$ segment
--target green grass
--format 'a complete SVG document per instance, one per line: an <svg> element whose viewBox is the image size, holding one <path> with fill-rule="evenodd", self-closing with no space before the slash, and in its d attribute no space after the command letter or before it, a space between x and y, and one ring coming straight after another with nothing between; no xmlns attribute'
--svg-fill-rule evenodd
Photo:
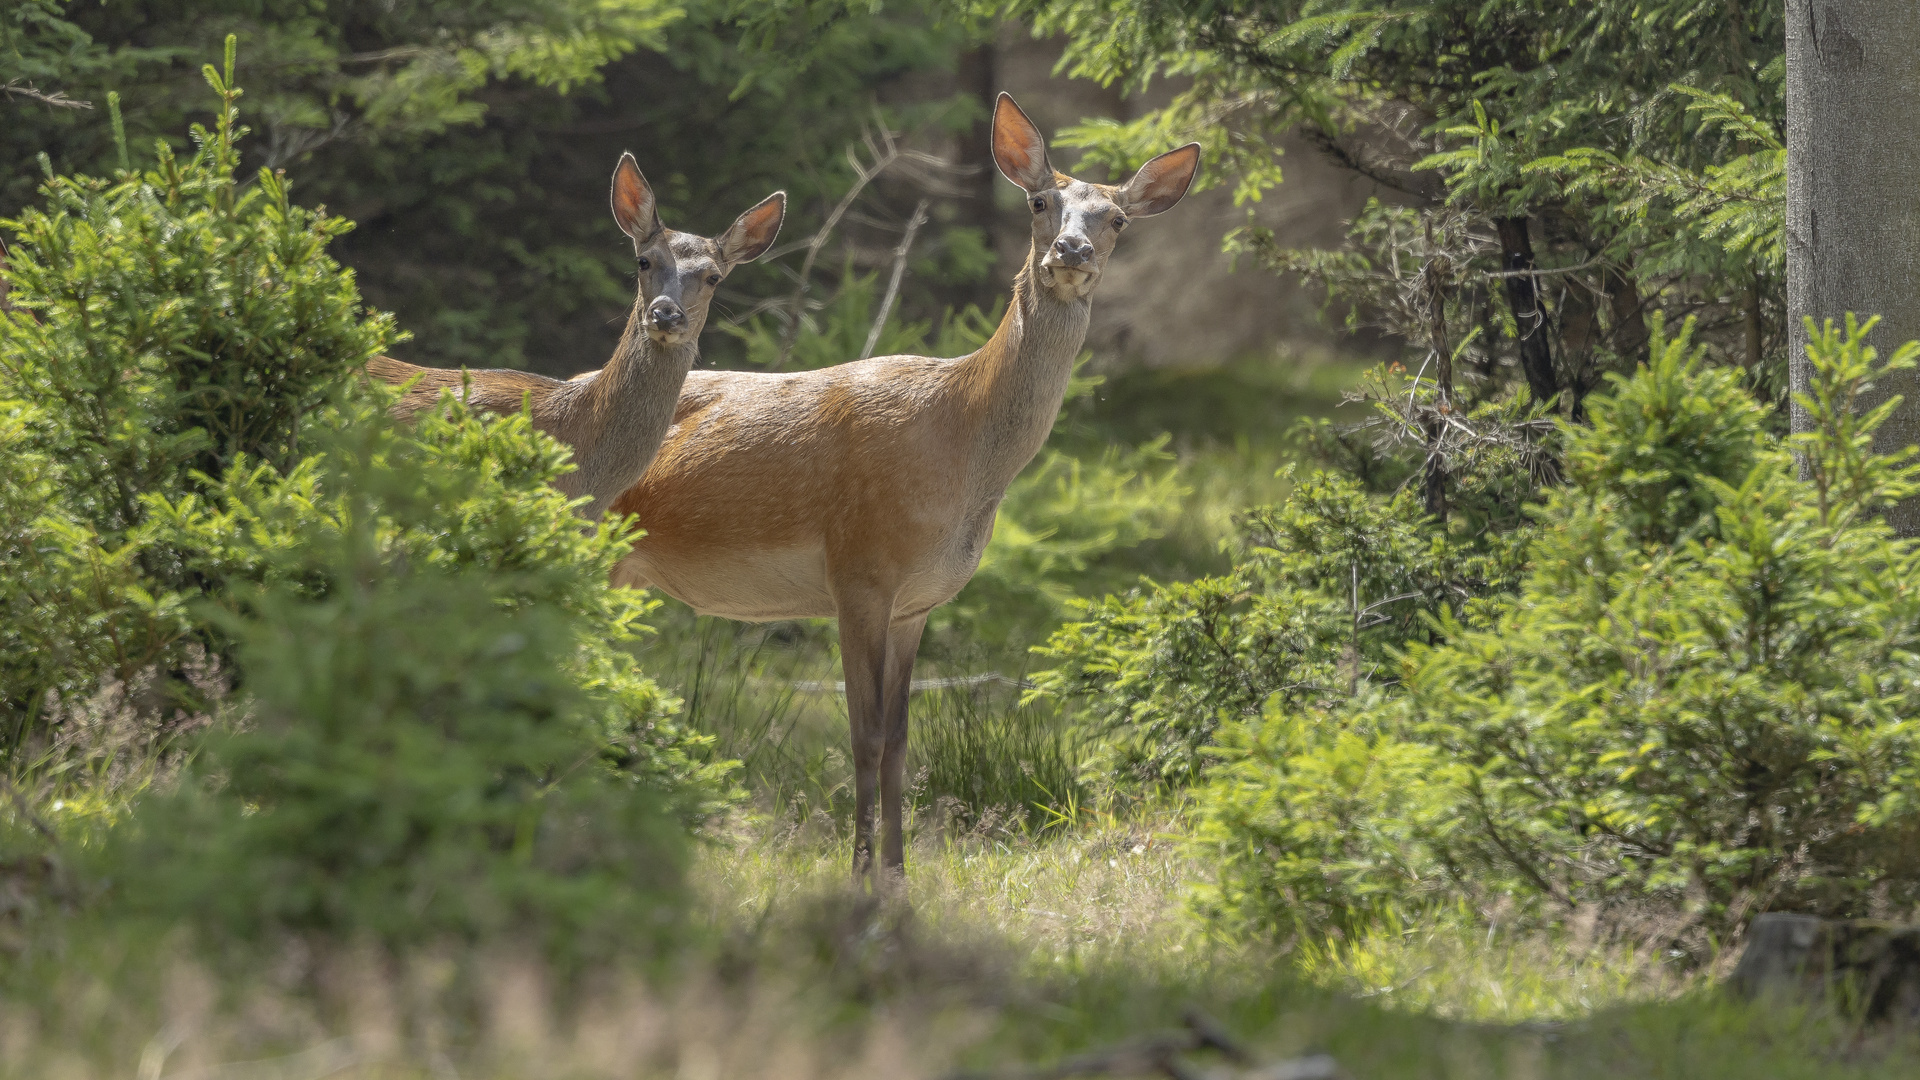
<svg viewBox="0 0 1920 1080"><path fill-rule="evenodd" d="M683 941L648 970L606 969L564 985L511 941L398 955L292 939L272 958L236 966L181 939L126 926L37 939L19 911L0 911L0 1078L348 1078L914 1078L1045 1062L1172 1028L1195 1006L1221 1021L1264 1060L1325 1050L1356 1080L1890 1078L1920 1073L1920 1047L1911 1031L1864 1031L1826 1010L1762 1008L1727 999L1707 971L1682 969L1625 927L1572 926L1552 935L1503 931L1496 913L1470 913L1343 938L1273 944L1222 940L1187 908L1187 890L1211 871L1178 804L1115 813L1083 804L1076 737L1059 711L996 682L915 694L906 902L885 904L847 887L851 782L834 638L828 623L743 626L666 607L638 661L685 700L689 720L716 738L715 755L741 761L751 801L710 831L693 864L694 917ZM1285 496L1283 431L1294 417L1330 408L1353 368L1245 366L1216 371L1139 373L1112 381L1075 428L1083 450L1172 430L1190 493L1169 536L1113 558L1132 571L1177 578L1210 571L1239 507ZM84 768L22 786L22 796L59 827L117 812L160 771L158 757L113 733L113 709L99 707L100 747ZM974 641L963 655L923 655L921 678L1027 670L1028 656ZM1 896L26 895L23 862L0 865Z"/></svg>
<svg viewBox="0 0 1920 1080"><path fill-rule="evenodd" d="M384 956L353 948L291 947L275 962L219 976L183 944L74 940L59 957L12 961L1 979L0 1076L84 1080L111 1077L561 1078L632 1077L917 1078L1046 1061L1175 1028L1190 1007L1214 1016L1263 1061L1327 1051L1350 1076L1367 1080L1873 1078L1911 1076L1920 1058L1911 1032L1865 1032L1826 1012L1755 1007L1727 999L1701 980L1674 979L1640 963L1603 988L1567 976L1566 942L1514 941L1435 926L1366 943L1361 951L1398 971L1438 961L1461 970L1435 983L1435 1000L1341 992L1296 953L1214 942L1184 913L1183 883L1204 870L1167 837L1183 830L1173 811L1130 822L1091 813L1062 829L984 828L916 818L907 905L877 905L846 890L843 841L765 817L741 817L707 846L695 865L698 928L664 969L604 972L570 989L505 943L472 952ZM1496 1017L1454 994L1469 975L1512 988Z"/></svg>

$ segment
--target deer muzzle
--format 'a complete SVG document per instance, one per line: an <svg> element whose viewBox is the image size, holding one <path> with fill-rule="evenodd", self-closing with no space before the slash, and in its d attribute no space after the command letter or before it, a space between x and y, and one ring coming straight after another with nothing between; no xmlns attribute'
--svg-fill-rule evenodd
<svg viewBox="0 0 1920 1080"><path fill-rule="evenodd" d="M671 335L686 326L686 316L679 304L662 296L649 305L647 312L648 329L659 336Z"/></svg>
<svg viewBox="0 0 1920 1080"><path fill-rule="evenodd" d="M1092 261L1094 254L1094 246L1084 237L1069 235L1062 235L1056 239L1046 261L1054 266L1070 269L1080 269Z"/></svg>

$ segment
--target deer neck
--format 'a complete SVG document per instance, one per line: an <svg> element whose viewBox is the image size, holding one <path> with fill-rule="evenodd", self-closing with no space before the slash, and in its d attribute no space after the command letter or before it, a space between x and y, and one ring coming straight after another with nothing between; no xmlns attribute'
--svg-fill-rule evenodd
<svg viewBox="0 0 1920 1080"><path fill-rule="evenodd" d="M975 430L972 461L974 477L998 495L1033 458L1050 435L1087 332L1091 307L1090 295L1064 302L1038 283L1036 268L1045 253L1036 245L1016 279L1005 318L986 345L961 361L961 378L969 403Z"/></svg>
<svg viewBox="0 0 1920 1080"><path fill-rule="evenodd" d="M614 497L640 479L670 427L682 384L698 356L697 335L681 345L656 344L644 330L644 313L637 299L622 338L607 366L593 376L568 385L572 391L555 426L554 434L573 445L577 469L562 487L571 494L595 496L595 503L585 509L589 515L597 518Z"/></svg>

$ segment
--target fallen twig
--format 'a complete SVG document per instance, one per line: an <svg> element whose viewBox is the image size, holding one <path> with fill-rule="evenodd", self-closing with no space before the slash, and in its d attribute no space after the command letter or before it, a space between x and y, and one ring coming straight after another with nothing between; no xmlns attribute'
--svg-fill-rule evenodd
<svg viewBox="0 0 1920 1080"><path fill-rule="evenodd" d="M1254 1065L1250 1054L1218 1024L1196 1008L1185 1015L1186 1030L1146 1037L1062 1060L1047 1067L1026 1067L990 1072L954 1074L949 1080L1065 1080L1070 1077L1093 1076L1129 1077L1162 1076L1178 1080L1336 1080L1341 1074L1332 1056L1321 1054ZM1237 1068L1230 1072L1204 1072L1180 1059L1181 1055L1201 1051L1215 1051Z"/></svg>

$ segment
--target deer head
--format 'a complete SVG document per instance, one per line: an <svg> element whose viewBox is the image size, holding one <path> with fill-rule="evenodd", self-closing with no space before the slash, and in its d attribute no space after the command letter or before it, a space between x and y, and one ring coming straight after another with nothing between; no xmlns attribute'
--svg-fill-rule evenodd
<svg viewBox="0 0 1920 1080"><path fill-rule="evenodd" d="M1200 144L1191 143L1158 156L1144 164L1127 183L1119 185L1090 184L1056 171L1049 162L1044 137L1009 95L1003 92L997 100L992 129L992 151L1000 172L1025 191L1032 220L1034 251L1044 253L1034 271L1036 284L1063 301L1088 296L1096 286L1118 236L1131 219L1160 214L1178 203L1190 186L1198 167Z"/></svg>
<svg viewBox="0 0 1920 1080"><path fill-rule="evenodd" d="M659 220L654 194L631 154L623 154L613 176L611 196L612 213L621 230L632 240L637 265L640 308L647 336L656 343L677 345L695 341L703 328L714 289L734 267L758 258L772 246L784 219L786 193L778 191L742 214L726 232L713 239L665 228Z"/></svg>

